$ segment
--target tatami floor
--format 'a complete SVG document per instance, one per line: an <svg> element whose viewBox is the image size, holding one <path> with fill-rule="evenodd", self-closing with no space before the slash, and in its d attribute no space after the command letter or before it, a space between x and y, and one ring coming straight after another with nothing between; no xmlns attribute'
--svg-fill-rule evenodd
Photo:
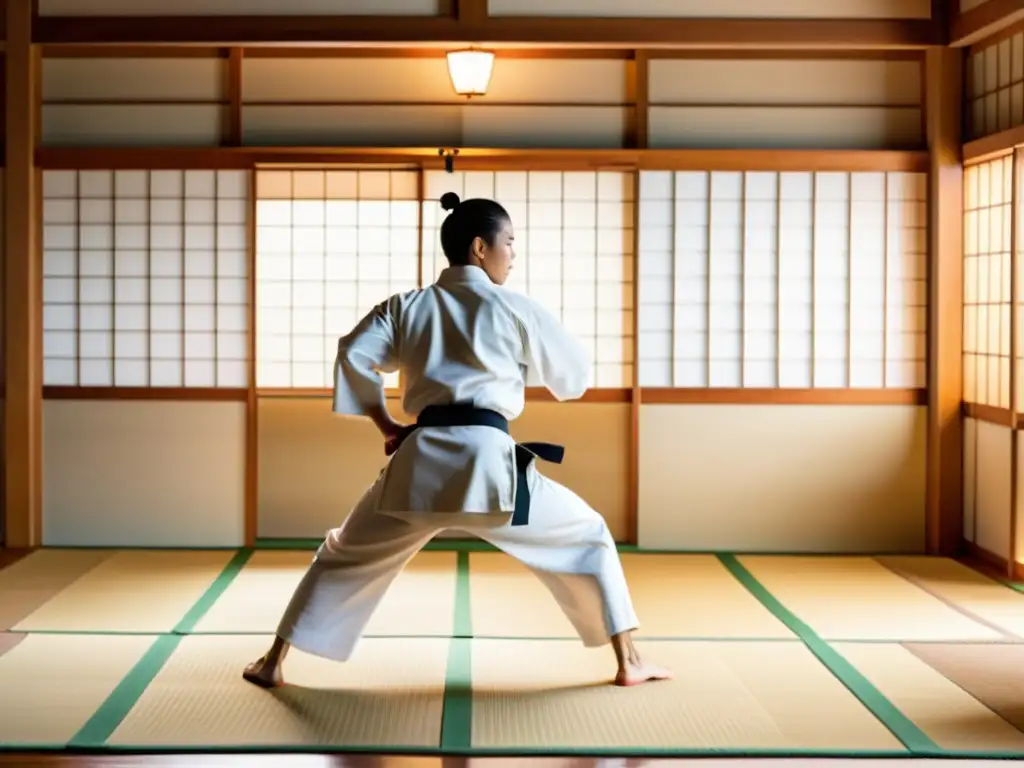
<svg viewBox="0 0 1024 768"><path fill-rule="evenodd" d="M585 650L542 585L514 560L481 547L452 544L423 551L395 583L351 662L342 666L293 652L285 672L291 685L270 693L245 684L239 676L243 665L260 654L313 552L270 549L227 551L44 549L0 569L0 744L5 750L196 751L421 753L474 755L727 756L1024 757L1024 595L955 561L920 557L848 557L624 553L622 557L642 625L638 641L645 655L674 669L675 680L623 691L607 684L613 667L610 649Z"/></svg>

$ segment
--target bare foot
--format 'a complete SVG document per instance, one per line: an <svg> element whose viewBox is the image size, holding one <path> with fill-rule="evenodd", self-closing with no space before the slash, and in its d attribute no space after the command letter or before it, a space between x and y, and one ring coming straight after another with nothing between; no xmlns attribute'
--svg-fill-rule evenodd
<svg viewBox="0 0 1024 768"><path fill-rule="evenodd" d="M652 681L673 679L672 673L667 669L644 663L638 664L629 664L620 670L616 676L615 685L624 687L633 686Z"/></svg>
<svg viewBox="0 0 1024 768"><path fill-rule="evenodd" d="M272 688L282 686L284 682L279 664L270 664L265 656L246 667L243 673L243 677L246 681L263 688Z"/></svg>

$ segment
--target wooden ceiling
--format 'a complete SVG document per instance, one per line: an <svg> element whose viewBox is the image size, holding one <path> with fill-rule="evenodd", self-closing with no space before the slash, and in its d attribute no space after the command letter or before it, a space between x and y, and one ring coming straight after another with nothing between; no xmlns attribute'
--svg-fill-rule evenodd
<svg viewBox="0 0 1024 768"><path fill-rule="evenodd" d="M443 47L461 44L485 44L493 46L625 49L724 50L919 50L936 46L965 46L1024 20L1024 0L988 0L967 12L959 13L960 0L933 0L930 19L576 18L488 17L485 0L450 0L441 3L441 14L430 17L360 16L207 16L200 19L182 16L97 17L45 16L34 19L33 41L50 46L79 45L134 46L184 45L247 46L392 46ZM6 14L0 13L0 27Z"/></svg>

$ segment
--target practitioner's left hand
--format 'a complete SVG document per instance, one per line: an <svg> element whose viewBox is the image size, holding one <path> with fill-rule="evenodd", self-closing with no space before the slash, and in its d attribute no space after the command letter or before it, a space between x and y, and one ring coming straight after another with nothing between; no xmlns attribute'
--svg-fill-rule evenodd
<svg viewBox="0 0 1024 768"><path fill-rule="evenodd" d="M396 423L393 430L389 430L385 434L385 455L390 456L395 453L400 446L406 435L408 430L405 426Z"/></svg>

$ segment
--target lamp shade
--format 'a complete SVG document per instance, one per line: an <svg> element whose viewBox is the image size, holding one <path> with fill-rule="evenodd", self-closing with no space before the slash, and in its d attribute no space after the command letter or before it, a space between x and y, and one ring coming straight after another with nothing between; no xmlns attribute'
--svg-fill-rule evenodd
<svg viewBox="0 0 1024 768"><path fill-rule="evenodd" d="M486 94L493 68L494 58L494 52L472 49L447 52L448 70L452 85L457 94L466 96L481 95Z"/></svg>

